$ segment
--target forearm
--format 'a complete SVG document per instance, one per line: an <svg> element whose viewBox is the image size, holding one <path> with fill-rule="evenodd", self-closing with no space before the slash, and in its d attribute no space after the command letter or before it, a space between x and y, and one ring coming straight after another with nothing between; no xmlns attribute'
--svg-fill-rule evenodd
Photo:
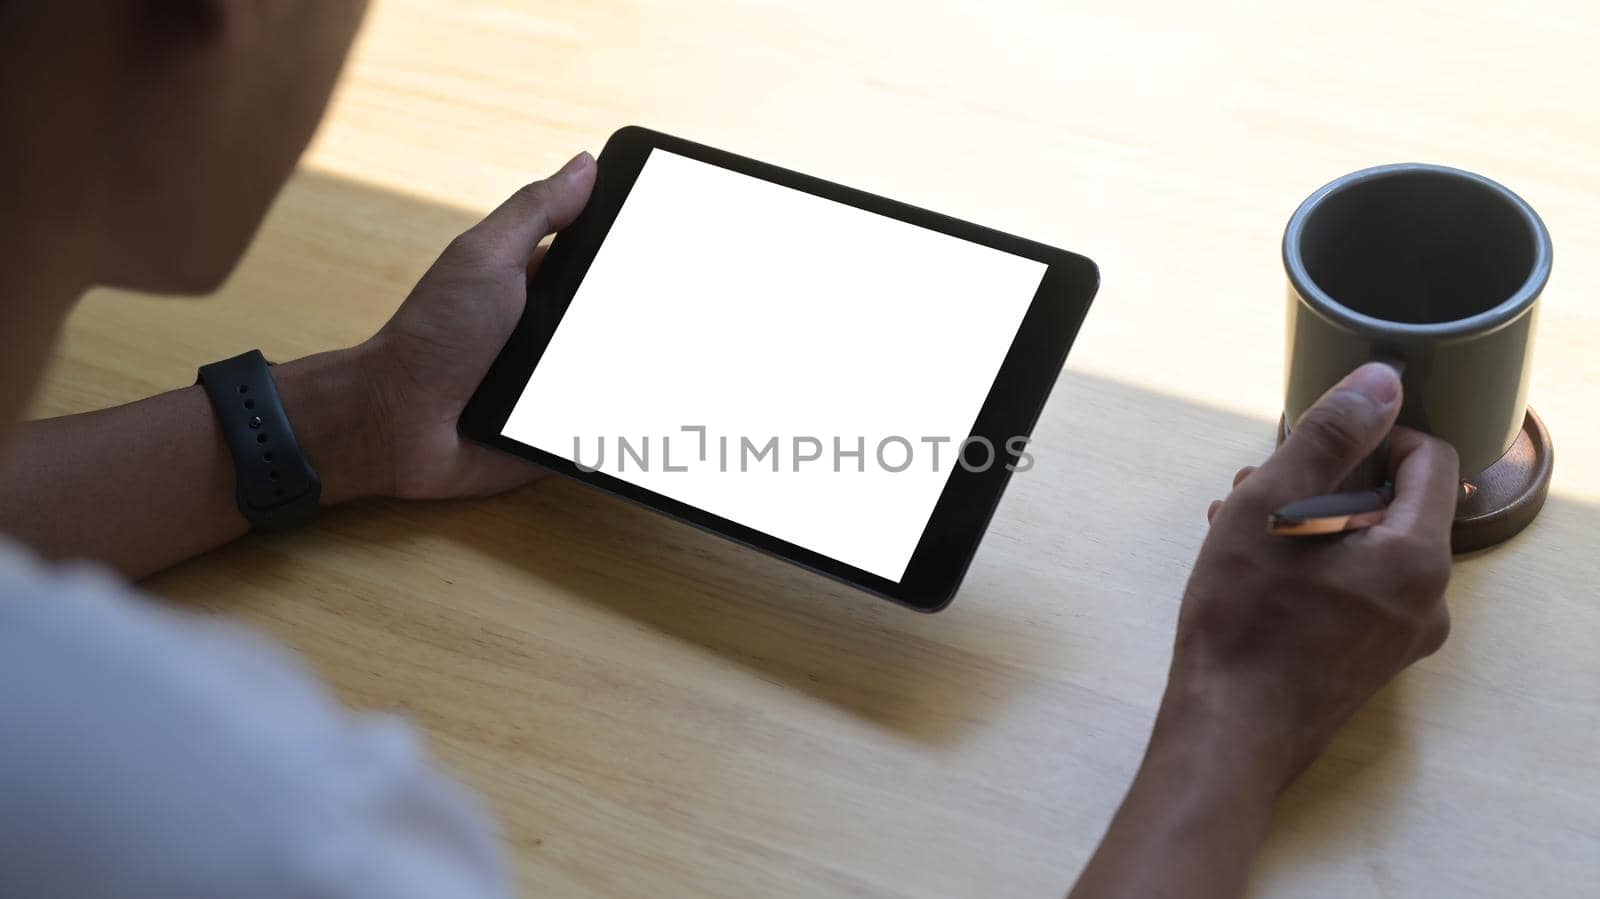
<svg viewBox="0 0 1600 899"><path fill-rule="evenodd" d="M107 564L136 580L243 535L249 529L235 502L235 469L203 389L188 387L111 409L29 423L22 428L0 472L0 529L50 558L87 558ZM322 503L326 506L385 490L387 459L372 427L370 392L358 350L342 350L273 367L273 375L297 439L323 482Z"/></svg>
<svg viewBox="0 0 1600 899"><path fill-rule="evenodd" d="M1243 893L1251 862L1267 830L1274 800L1283 781L1284 759L1276 747L1252 734L1249 727L1227 715L1214 715L1200 703L1170 701L1159 716L1143 764L1101 842L1070 895L1072 899L1102 899L1106 897L1236 897Z"/></svg>

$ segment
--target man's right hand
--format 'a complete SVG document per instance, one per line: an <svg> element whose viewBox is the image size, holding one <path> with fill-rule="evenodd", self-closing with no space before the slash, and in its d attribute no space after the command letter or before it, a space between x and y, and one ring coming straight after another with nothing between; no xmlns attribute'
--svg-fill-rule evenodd
<svg viewBox="0 0 1600 899"><path fill-rule="evenodd" d="M1330 390L1295 426L1289 439L1258 469L1242 469L1228 498L1211 509L1211 530L1201 550L1183 600L1166 705L1197 703L1228 708L1225 714L1282 751L1284 784L1319 754L1355 709L1409 664L1439 648L1449 631L1449 615L1443 599L1451 568L1450 531L1459 488L1457 455L1449 443L1394 424L1402 400L1398 374L1382 363L1368 363ZM1391 434L1390 469L1396 494L1381 523L1365 530L1325 538L1287 538L1265 532L1270 511L1295 500L1331 492Z"/></svg>
<svg viewBox="0 0 1600 899"><path fill-rule="evenodd" d="M1072 897L1228 897L1242 893L1251 861L1265 834L1276 797L1325 747L1355 709L1409 664L1439 648L1449 629L1443 596L1451 567L1450 532L1460 476L1455 452L1446 442L1394 425L1401 403L1401 384L1394 370L1376 363L1361 367L1333 388L1296 424L1290 438L1258 469L1242 469L1228 498L1211 506L1212 523L1183 597L1171 671L1145 759L1111 825L1072 893ZM1268 514L1288 502L1331 492L1388 435L1395 496L1380 524L1361 531L1321 538L1290 538L1267 533Z"/></svg>

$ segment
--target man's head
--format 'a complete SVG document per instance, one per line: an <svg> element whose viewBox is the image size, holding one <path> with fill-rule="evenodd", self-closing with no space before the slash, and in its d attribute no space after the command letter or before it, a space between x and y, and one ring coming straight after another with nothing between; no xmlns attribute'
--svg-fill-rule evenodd
<svg viewBox="0 0 1600 899"><path fill-rule="evenodd" d="M76 245L88 258L76 259L90 282L158 292L202 293L216 288L236 264L273 199L314 132L365 7L365 0L0 0L0 127L7 136L0 158L41 228L76 228Z"/></svg>

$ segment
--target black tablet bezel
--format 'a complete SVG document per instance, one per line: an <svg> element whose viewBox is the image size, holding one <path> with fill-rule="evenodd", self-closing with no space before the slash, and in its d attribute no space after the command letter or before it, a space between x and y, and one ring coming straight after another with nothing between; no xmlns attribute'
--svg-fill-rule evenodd
<svg viewBox="0 0 1600 899"><path fill-rule="evenodd" d="M1007 439L1030 434L1098 288L1098 268L1083 256L651 130L631 125L614 132L599 157L596 186L581 216L557 235L528 287L528 301L521 320L460 417L459 431L469 439L513 454L711 532L920 611L939 611L952 600L1008 481L1017 455L1008 451ZM656 148L1046 264L1047 270L973 426L972 435L986 437L996 449L996 463L975 472L956 464L902 578L898 583L598 471L584 471L569 460L505 437L501 430L652 150ZM974 467L982 458L981 448L972 448ZM982 314L981 297L974 300L973 315Z"/></svg>

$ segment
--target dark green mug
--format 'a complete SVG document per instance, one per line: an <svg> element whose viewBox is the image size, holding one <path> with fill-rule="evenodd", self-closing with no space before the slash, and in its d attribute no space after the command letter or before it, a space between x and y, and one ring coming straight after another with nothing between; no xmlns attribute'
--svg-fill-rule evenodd
<svg viewBox="0 0 1600 899"><path fill-rule="evenodd" d="M1457 448L1464 478L1486 469L1510 450L1524 424L1537 303L1551 271L1552 248L1549 234L1534 209L1507 188L1478 174L1432 164L1398 164L1369 168L1339 178L1310 195L1291 217L1284 236L1283 257L1289 280L1285 412L1289 427L1330 387L1362 363L1376 359L1401 362L1405 398L1399 422L1440 437Z"/></svg>

